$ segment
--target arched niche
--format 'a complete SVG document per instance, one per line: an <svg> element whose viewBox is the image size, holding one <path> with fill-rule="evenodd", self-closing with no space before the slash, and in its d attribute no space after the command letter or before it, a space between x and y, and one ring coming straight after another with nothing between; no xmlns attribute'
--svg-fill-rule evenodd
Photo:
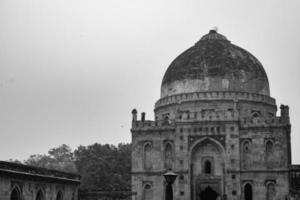
<svg viewBox="0 0 300 200"><path fill-rule="evenodd" d="M11 192L10 199L11 200L22 200L22 196L21 191L18 186L15 186Z"/></svg>
<svg viewBox="0 0 300 200"><path fill-rule="evenodd" d="M274 200L276 196L276 188L274 182L268 182L266 185L266 199L269 200Z"/></svg>
<svg viewBox="0 0 300 200"><path fill-rule="evenodd" d="M63 193L60 191L59 190L56 196L56 200L63 200Z"/></svg>
<svg viewBox="0 0 300 200"><path fill-rule="evenodd" d="M143 185L143 200L153 200L153 191L152 184L148 183L147 183Z"/></svg>
<svg viewBox="0 0 300 200"><path fill-rule="evenodd" d="M145 142L143 150L143 157L144 169L148 170L152 169L152 143L150 142Z"/></svg>
<svg viewBox="0 0 300 200"><path fill-rule="evenodd" d="M269 140L267 141L266 142L266 154L269 155L273 153L273 148L274 144L273 146L273 141Z"/></svg>
<svg viewBox="0 0 300 200"><path fill-rule="evenodd" d="M164 145L164 165L165 169L172 169L173 167L174 157L174 153L173 144L170 142L166 142Z"/></svg>
<svg viewBox="0 0 300 200"><path fill-rule="evenodd" d="M39 189L36 195L36 199L34 200L45 200L44 194L42 190L40 189Z"/></svg>

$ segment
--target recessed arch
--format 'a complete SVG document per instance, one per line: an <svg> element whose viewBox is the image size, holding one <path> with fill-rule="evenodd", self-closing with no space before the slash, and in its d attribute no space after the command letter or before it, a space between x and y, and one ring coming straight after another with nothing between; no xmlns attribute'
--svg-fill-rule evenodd
<svg viewBox="0 0 300 200"><path fill-rule="evenodd" d="M266 193L267 192L266 196L267 198L265 199L270 200L271 200L275 199L276 193L276 188L274 182L270 182L266 184L266 191L267 189Z"/></svg>
<svg viewBox="0 0 300 200"><path fill-rule="evenodd" d="M246 141L243 141L242 145L242 149L243 153L249 153L250 151L250 146L251 142L248 140L244 140Z"/></svg>
<svg viewBox="0 0 300 200"><path fill-rule="evenodd" d="M152 184L148 183L146 183L143 187L143 200L153 200L153 193Z"/></svg>
<svg viewBox="0 0 300 200"><path fill-rule="evenodd" d="M45 200L44 194L42 190L40 189L39 189L36 195L36 200Z"/></svg>
<svg viewBox="0 0 300 200"><path fill-rule="evenodd" d="M189 150L190 170L191 181L190 182L191 191L191 195L194 200L200 197L200 193L209 185L217 194L221 195L225 192L222 189L222 178L225 170L225 162L226 152L221 142L214 138L209 136L207 137L203 137L197 140L191 145ZM207 180L214 180L213 184L211 181L207 186ZM208 196L209 196L210 192L207 192Z"/></svg>
<svg viewBox="0 0 300 200"><path fill-rule="evenodd" d="M11 191L10 200L22 200L22 194L20 188L18 186L14 186L13 190Z"/></svg>
<svg viewBox="0 0 300 200"><path fill-rule="evenodd" d="M272 141L270 140L269 139L266 143L266 152L267 154L271 154L273 152L273 148L274 146Z"/></svg>
<svg viewBox="0 0 300 200"><path fill-rule="evenodd" d="M164 146L164 165L165 169L172 169L173 167L173 157L174 159L173 154L174 156L173 150L173 146L171 142L166 142Z"/></svg>
<svg viewBox="0 0 300 200"><path fill-rule="evenodd" d="M217 140L213 138L209 137L204 137L200 139L196 142L190 147L190 160L192 155L196 150L197 150L199 146L203 145L203 143L210 142L215 145L223 156L225 155L224 152L225 154L225 149L223 145Z"/></svg>
<svg viewBox="0 0 300 200"><path fill-rule="evenodd" d="M144 165L144 169L148 170L152 168L152 158L151 160L152 155L151 157L152 151L152 143L150 142L145 142L143 149L144 153L143 152L144 156L143 161Z"/></svg>
<svg viewBox="0 0 300 200"><path fill-rule="evenodd" d="M253 192L252 185L250 183L246 183L244 186L244 200L253 200Z"/></svg>
<svg viewBox="0 0 300 200"><path fill-rule="evenodd" d="M63 200L63 195L62 191L58 191L58 192L56 196L56 200Z"/></svg>

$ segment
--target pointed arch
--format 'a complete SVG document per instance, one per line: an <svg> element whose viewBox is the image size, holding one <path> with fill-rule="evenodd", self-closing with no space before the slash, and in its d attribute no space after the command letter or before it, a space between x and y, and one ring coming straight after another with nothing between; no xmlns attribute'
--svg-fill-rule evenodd
<svg viewBox="0 0 300 200"><path fill-rule="evenodd" d="M271 154L273 152L273 148L274 146L272 141L270 140L269 139L266 143L266 152L267 154Z"/></svg>
<svg viewBox="0 0 300 200"><path fill-rule="evenodd" d="M152 157L151 159L152 155L151 157L152 151L152 146L151 142L146 142L144 145L144 159L143 161L144 165L144 169L148 170L152 168Z"/></svg>
<svg viewBox="0 0 300 200"><path fill-rule="evenodd" d="M63 193L59 190L56 196L56 200L63 200Z"/></svg>
<svg viewBox="0 0 300 200"><path fill-rule="evenodd" d="M173 161L174 157L173 154L174 156L173 150L173 146L171 142L166 142L164 146L164 163L165 169L172 169L173 167Z"/></svg>
<svg viewBox="0 0 300 200"><path fill-rule="evenodd" d="M190 148L190 157L194 152L195 151L196 151L199 146L203 145L203 143L205 143L209 142L215 146L216 146L220 153L224 156L225 151L226 153L224 146L217 140L213 138L209 137L204 137L202 138L193 144Z"/></svg>
<svg viewBox="0 0 300 200"><path fill-rule="evenodd" d="M143 187L143 200L153 200L153 193L152 184L148 183L146 183Z"/></svg>
<svg viewBox="0 0 300 200"><path fill-rule="evenodd" d="M273 182L269 182L268 184L267 182L266 188L267 192L266 196L267 198L265 199L270 200L274 200L276 195L276 188L274 183Z"/></svg>
<svg viewBox="0 0 300 200"><path fill-rule="evenodd" d="M192 142L194 143L189 147L190 172L191 177L190 184L191 192L191 196L194 200L201 197L199 195L204 188L203 184L204 184L202 180L210 177L208 176L215 176L222 177L224 173L226 165L224 164L225 162L226 152L224 146L215 138L209 136L203 137ZM222 194L221 182L216 185L214 189L218 194Z"/></svg>
<svg viewBox="0 0 300 200"><path fill-rule="evenodd" d="M242 152L245 154L250 152L251 151L250 147L250 143L251 144L249 140L246 140L242 142Z"/></svg>
<svg viewBox="0 0 300 200"><path fill-rule="evenodd" d="M42 190L40 189L39 189L36 195L36 200L45 200L44 194Z"/></svg>
<svg viewBox="0 0 300 200"><path fill-rule="evenodd" d="M244 186L244 200L253 200L253 192L252 185L250 183L246 183Z"/></svg>
<svg viewBox="0 0 300 200"><path fill-rule="evenodd" d="M10 200L22 200L22 194L20 188L18 186L14 186L13 190L11 191Z"/></svg>

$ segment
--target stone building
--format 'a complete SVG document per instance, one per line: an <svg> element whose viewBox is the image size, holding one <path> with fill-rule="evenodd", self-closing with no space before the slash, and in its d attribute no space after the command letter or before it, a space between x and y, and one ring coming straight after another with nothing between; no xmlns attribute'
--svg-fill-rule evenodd
<svg viewBox="0 0 300 200"><path fill-rule="evenodd" d="M0 200L77 200L77 193L78 187L80 183L80 176L75 174L67 173L59 171L29 166L10 162L0 161Z"/></svg>
<svg viewBox="0 0 300 200"><path fill-rule="evenodd" d="M292 187L290 179L291 157L289 107L281 104L279 116L277 114L277 107L275 99L270 96L268 77L260 61L247 51L233 44L224 36L213 30L203 36L196 44L179 55L169 66L163 78L161 86L161 98L155 103L155 121L145 120L145 113L142 113L141 119L137 120L137 110L133 109L132 130L132 192L137 194L132 199L137 200L163 200L165 193L165 183L162 175L168 169L172 169L178 176L173 186L174 200L210 200L221 199L240 200L273 200L286 199ZM300 168L295 166L293 170L296 175Z"/></svg>

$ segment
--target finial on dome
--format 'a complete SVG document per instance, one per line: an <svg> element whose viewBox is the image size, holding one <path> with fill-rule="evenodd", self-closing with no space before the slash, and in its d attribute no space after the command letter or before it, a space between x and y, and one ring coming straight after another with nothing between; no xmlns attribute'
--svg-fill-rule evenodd
<svg viewBox="0 0 300 200"><path fill-rule="evenodd" d="M218 31L218 27L216 26L214 27L211 29L210 29L209 33L203 36L200 40L200 41L209 40L221 40L228 41L226 37L222 35L217 32Z"/></svg>
<svg viewBox="0 0 300 200"><path fill-rule="evenodd" d="M210 32L217 33L218 31L218 27L217 26L213 27L210 31Z"/></svg>

